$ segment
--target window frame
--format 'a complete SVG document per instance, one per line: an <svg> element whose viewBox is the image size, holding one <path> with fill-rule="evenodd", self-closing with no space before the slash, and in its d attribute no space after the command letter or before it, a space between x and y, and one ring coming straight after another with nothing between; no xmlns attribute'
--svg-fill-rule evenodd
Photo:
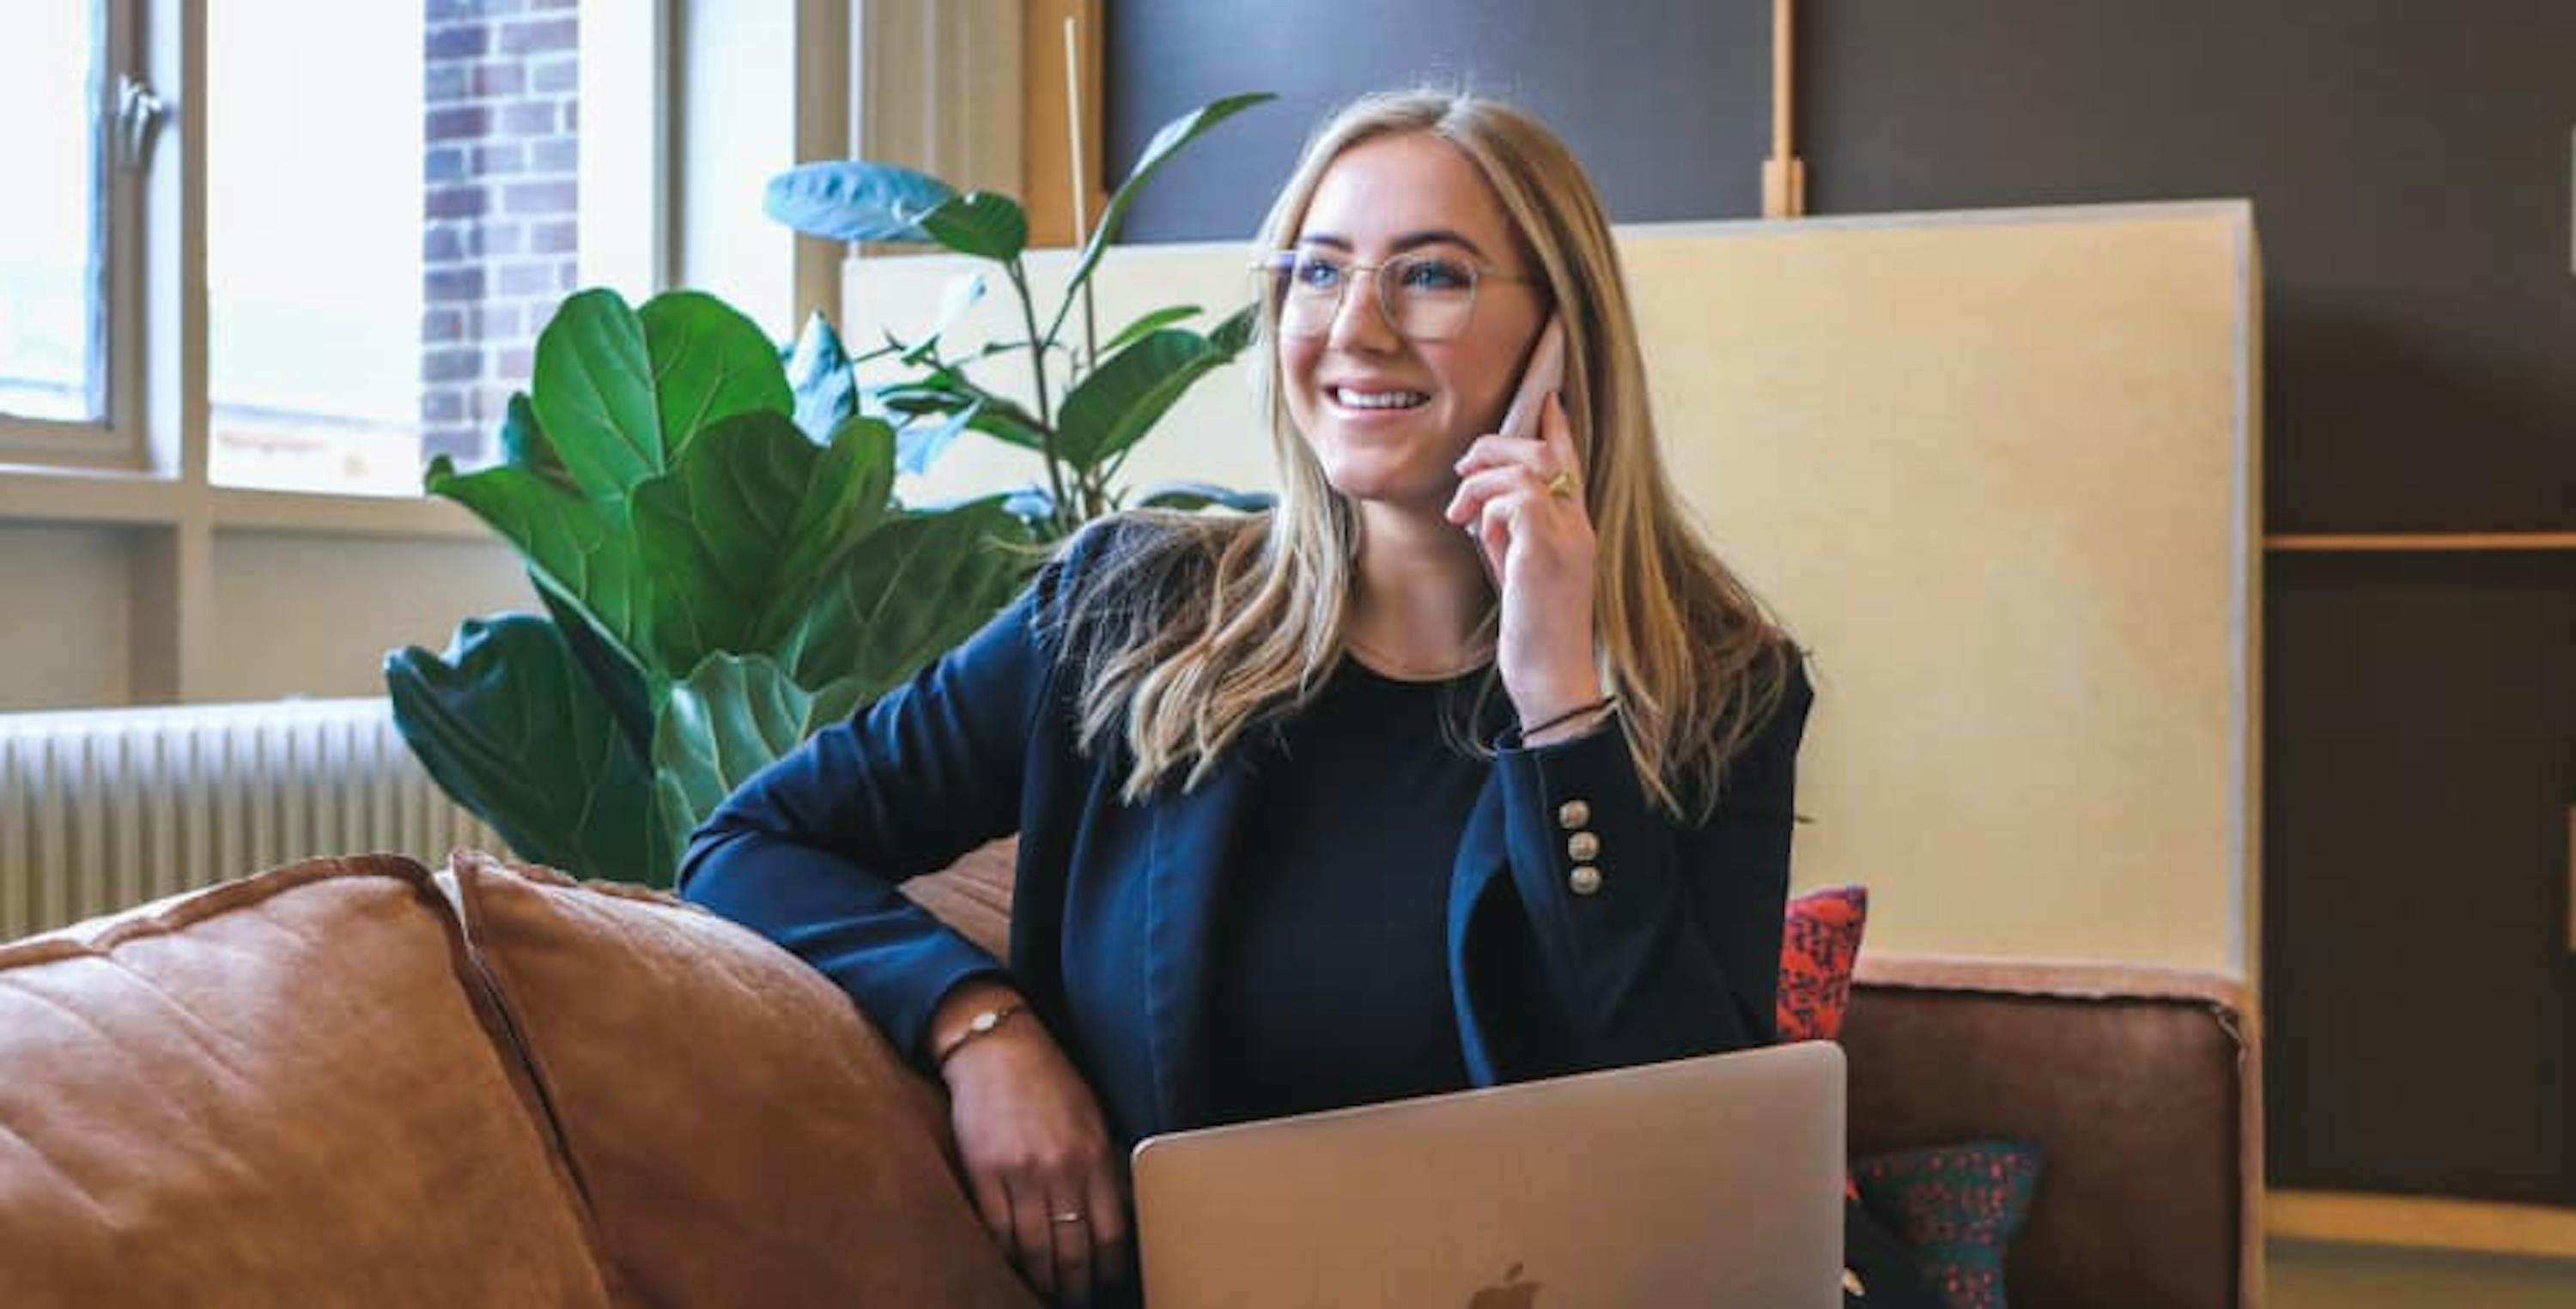
<svg viewBox="0 0 2576 1309"><path fill-rule="evenodd" d="M95 419L50 419L0 412L0 462L105 470L139 471L146 463L142 409L144 282L143 194L152 169L160 166L153 138L167 122L167 112L144 139L143 167L128 167L117 150L119 88L128 76L151 87L140 60L140 7L146 0L96 0L93 34L101 73L94 86L89 150L96 176L105 182L105 198L93 214L90 239L104 256L98 271L102 319L88 323L84 352L95 350L93 384L103 412Z"/></svg>

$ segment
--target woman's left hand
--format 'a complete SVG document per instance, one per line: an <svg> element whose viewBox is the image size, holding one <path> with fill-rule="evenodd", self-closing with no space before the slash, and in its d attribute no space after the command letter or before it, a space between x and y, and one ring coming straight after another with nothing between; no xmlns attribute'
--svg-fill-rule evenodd
<svg viewBox="0 0 2576 1309"><path fill-rule="evenodd" d="M1562 405L1552 394L1543 408L1537 438L1479 437L1455 466L1463 480L1445 515L1475 538L1501 593L1497 667L1523 725L1537 724L1599 700L1602 694L1595 659L1596 537L1587 511L1580 463Z"/></svg>

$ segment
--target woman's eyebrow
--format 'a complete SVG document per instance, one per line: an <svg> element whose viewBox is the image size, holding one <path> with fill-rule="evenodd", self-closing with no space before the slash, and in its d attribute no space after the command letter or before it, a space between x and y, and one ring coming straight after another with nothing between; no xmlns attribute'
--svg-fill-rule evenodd
<svg viewBox="0 0 2576 1309"><path fill-rule="evenodd" d="M1487 257L1478 245L1467 237L1451 229L1424 229L1399 236L1390 243L1392 251L1401 252L1432 244L1454 244L1462 247L1480 259ZM1298 238L1299 245L1322 245L1348 252L1355 248L1347 238L1331 233L1305 233Z"/></svg>

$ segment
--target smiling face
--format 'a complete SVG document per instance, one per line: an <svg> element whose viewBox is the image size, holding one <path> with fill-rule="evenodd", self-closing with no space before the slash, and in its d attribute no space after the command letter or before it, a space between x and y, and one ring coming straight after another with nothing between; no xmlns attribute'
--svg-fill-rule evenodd
<svg viewBox="0 0 2576 1309"><path fill-rule="evenodd" d="M1535 277L1500 201L1467 156L1436 136L1410 133L1373 138L1340 154L1320 179L1297 235L1296 250L1370 268L1405 254L1429 254L1484 270L1471 315L1457 335L1430 341L1407 340L1384 315L1375 272L1352 272L1337 311L1319 336L1278 336L1278 372L1288 413L1332 486L1343 495L1437 514L1458 484L1452 465L1475 439L1498 427L1544 317L1545 293L1538 285L1505 279Z"/></svg>

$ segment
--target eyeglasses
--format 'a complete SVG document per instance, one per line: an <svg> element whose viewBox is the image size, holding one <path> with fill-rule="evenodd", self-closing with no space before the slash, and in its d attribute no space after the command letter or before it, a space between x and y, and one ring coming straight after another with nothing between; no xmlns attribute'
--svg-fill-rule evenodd
<svg viewBox="0 0 2576 1309"><path fill-rule="evenodd" d="M1329 334L1351 280L1360 273L1373 273L1379 308L1398 333L1413 342L1451 339L1464 331L1471 319L1481 280L1536 285L1535 279L1484 268L1459 255L1431 252L1407 253L1375 265L1346 260L1323 251L1279 251L1254 266L1266 277L1268 299L1283 337L1315 337Z"/></svg>

